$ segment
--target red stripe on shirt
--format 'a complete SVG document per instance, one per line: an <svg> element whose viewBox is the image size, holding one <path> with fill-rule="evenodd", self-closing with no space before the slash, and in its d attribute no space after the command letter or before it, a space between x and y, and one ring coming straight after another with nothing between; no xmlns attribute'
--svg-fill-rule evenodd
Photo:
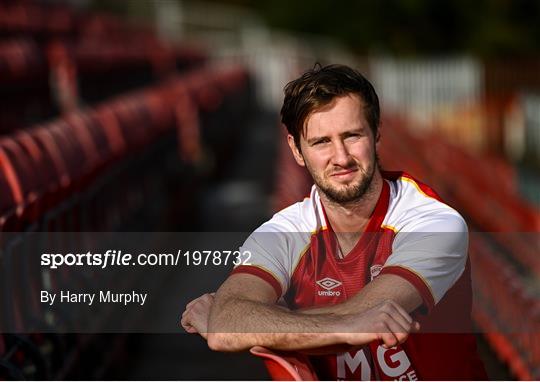
<svg viewBox="0 0 540 382"><path fill-rule="evenodd" d="M241 265L235 268L234 268L231 274L247 273L258 277L269 283L272 286L276 293L278 298L282 296L282 288L280 282L269 272L261 268L253 266Z"/></svg>
<svg viewBox="0 0 540 382"><path fill-rule="evenodd" d="M382 174L385 179L393 180L397 180L402 177L409 179L415 182L423 193L441 202L446 204L438 194L438 193L434 191L431 187L420 181L411 175L403 171L383 171Z"/></svg>
<svg viewBox="0 0 540 382"><path fill-rule="evenodd" d="M408 281L417 289L421 296L425 305L430 312L435 305L434 298L426 281L422 277L408 269L403 267L397 266L387 266L382 269L380 274L393 274L402 277Z"/></svg>

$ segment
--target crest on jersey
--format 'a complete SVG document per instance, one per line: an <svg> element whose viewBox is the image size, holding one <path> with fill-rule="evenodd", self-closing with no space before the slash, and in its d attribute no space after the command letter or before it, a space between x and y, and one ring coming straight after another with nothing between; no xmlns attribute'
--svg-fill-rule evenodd
<svg viewBox="0 0 540 382"><path fill-rule="evenodd" d="M326 290L322 291L318 291L318 295L321 296L340 296L341 292L332 290L342 285L342 282L336 280L329 277L327 277L320 280L316 281L317 284L324 289Z"/></svg>
<svg viewBox="0 0 540 382"><path fill-rule="evenodd" d="M382 269L382 265L378 264L376 264L372 266L371 265L370 272L371 281L373 281L373 279L379 275Z"/></svg>

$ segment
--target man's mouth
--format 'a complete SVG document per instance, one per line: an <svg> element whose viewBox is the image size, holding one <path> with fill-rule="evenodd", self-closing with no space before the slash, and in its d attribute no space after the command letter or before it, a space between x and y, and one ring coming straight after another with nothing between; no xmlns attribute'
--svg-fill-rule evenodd
<svg viewBox="0 0 540 382"><path fill-rule="evenodd" d="M350 169L346 169L336 172L332 173L331 176L332 177L339 179L346 178L354 176L353 175L357 170L356 168L352 168Z"/></svg>

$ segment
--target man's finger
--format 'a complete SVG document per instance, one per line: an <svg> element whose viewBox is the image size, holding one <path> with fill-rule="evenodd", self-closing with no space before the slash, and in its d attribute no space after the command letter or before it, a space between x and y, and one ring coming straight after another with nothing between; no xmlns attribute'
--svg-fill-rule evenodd
<svg viewBox="0 0 540 382"><path fill-rule="evenodd" d="M414 322L410 316L401 308L396 304L396 305L392 307L393 311L391 315L392 318L403 328L405 332L409 333L412 329L413 322Z"/></svg>
<svg viewBox="0 0 540 382"><path fill-rule="evenodd" d="M379 334L379 338L383 341L384 347L388 348L395 346L404 342L408 338L410 325L406 322L406 327L403 327L393 316L386 313L388 315L380 323L382 326L381 332Z"/></svg>
<svg viewBox="0 0 540 382"><path fill-rule="evenodd" d="M200 298L200 297L197 298L191 301L187 304L185 309L187 310L193 306Z"/></svg>
<svg viewBox="0 0 540 382"><path fill-rule="evenodd" d="M189 313L189 312L190 311L186 310L182 313L181 319L183 320L185 316L186 317Z"/></svg>
<svg viewBox="0 0 540 382"><path fill-rule="evenodd" d="M413 324L413 320L409 313L400 305L397 303L391 300L390 300L392 305L409 324Z"/></svg>
<svg viewBox="0 0 540 382"><path fill-rule="evenodd" d="M186 316L183 315L181 318L180 324L184 327L191 326L190 324L189 326L189 321L188 321Z"/></svg>
<svg viewBox="0 0 540 382"><path fill-rule="evenodd" d="M394 334L390 329L390 328L386 327L386 330L378 335L380 340L383 342L383 347L388 348L390 348L396 346L399 342L399 341Z"/></svg>
<svg viewBox="0 0 540 382"><path fill-rule="evenodd" d="M392 317L391 317L387 320L386 324L390 332L393 333L397 340L400 342L404 341L408 335L410 329L410 325L407 323L405 328L400 322L399 322Z"/></svg>
<svg viewBox="0 0 540 382"><path fill-rule="evenodd" d="M188 317L182 317L181 322L180 322L185 331L189 333L198 333L198 331L191 323L188 319Z"/></svg>
<svg viewBox="0 0 540 382"><path fill-rule="evenodd" d="M202 295L191 301L186 305L186 310L193 306L193 305L201 300L204 300L205 296L211 296L212 299L212 301L215 294L215 292L211 292L213 293L210 293Z"/></svg>

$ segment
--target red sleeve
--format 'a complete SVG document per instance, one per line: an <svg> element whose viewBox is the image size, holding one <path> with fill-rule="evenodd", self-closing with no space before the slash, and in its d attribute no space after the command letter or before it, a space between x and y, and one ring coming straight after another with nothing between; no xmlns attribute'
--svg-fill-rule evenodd
<svg viewBox="0 0 540 382"><path fill-rule="evenodd" d="M429 313L435 305L434 297L426 281L419 275L410 269L399 266L393 265L391 266L383 267L380 274L391 274L399 276L407 280L417 289L421 296L425 305Z"/></svg>
<svg viewBox="0 0 540 382"><path fill-rule="evenodd" d="M279 299L282 295L282 288L280 283L275 276L265 269L260 267L247 265L240 265L233 269L232 274L245 273L253 275L258 277L269 283L274 289Z"/></svg>

